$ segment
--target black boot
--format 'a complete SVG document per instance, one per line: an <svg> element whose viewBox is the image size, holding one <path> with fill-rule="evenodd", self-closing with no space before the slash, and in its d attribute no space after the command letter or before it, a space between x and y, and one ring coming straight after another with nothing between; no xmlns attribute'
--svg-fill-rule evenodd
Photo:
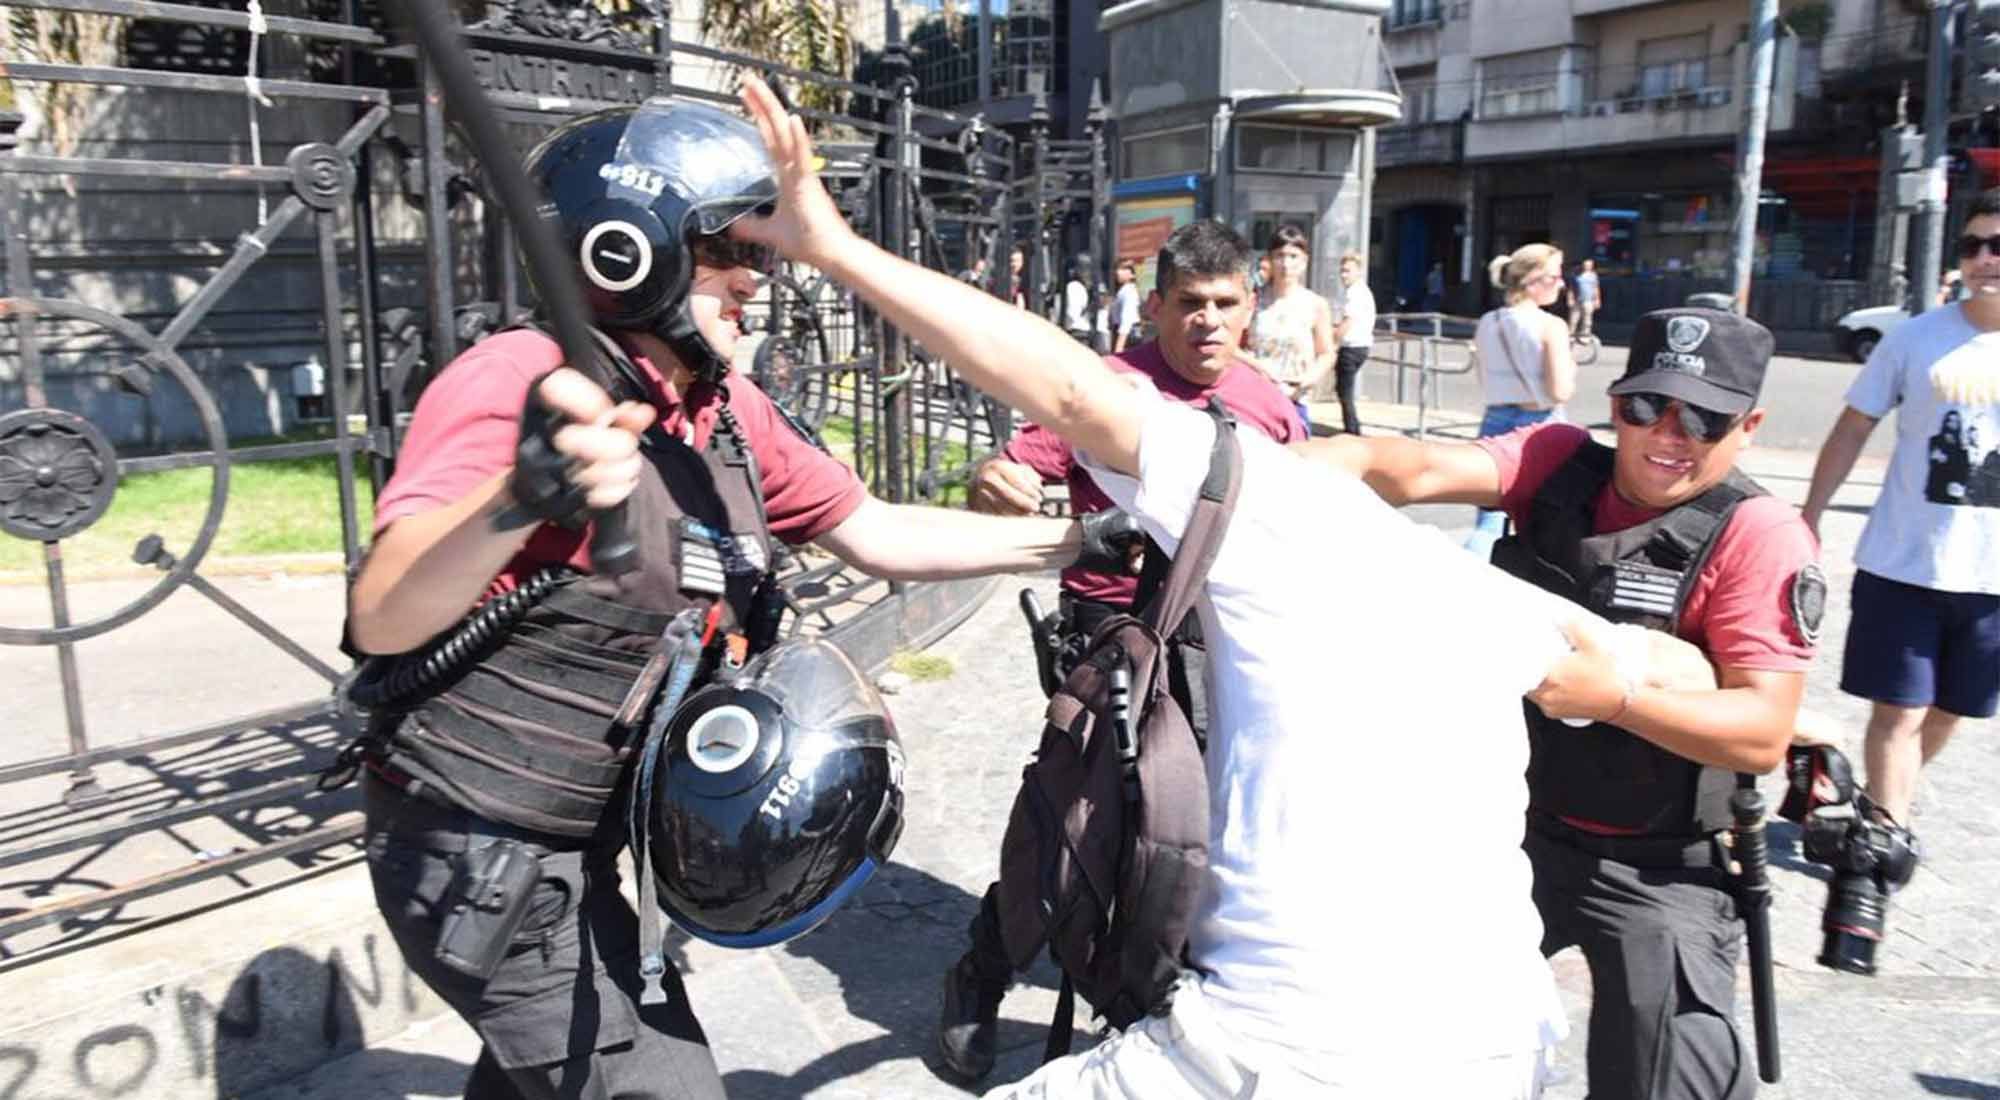
<svg viewBox="0 0 2000 1100"><path fill-rule="evenodd" d="M946 1074L965 1084L975 1083L989 1074L995 1065L998 1009L1011 981L1011 967L1000 941L994 892L990 888L969 929L974 946L945 973L937 1046L940 1063Z"/></svg>

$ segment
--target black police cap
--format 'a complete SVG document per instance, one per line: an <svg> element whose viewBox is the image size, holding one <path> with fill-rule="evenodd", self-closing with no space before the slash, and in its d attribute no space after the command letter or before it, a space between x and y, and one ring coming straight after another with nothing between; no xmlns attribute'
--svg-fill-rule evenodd
<svg viewBox="0 0 2000 1100"><path fill-rule="evenodd" d="M1703 308L1679 307L1651 312L1641 317L1632 335L1626 373L1608 389L1609 394L1653 393L1717 412L1739 415L1755 406L1775 345L1773 334L1761 324L1728 311Z"/></svg>

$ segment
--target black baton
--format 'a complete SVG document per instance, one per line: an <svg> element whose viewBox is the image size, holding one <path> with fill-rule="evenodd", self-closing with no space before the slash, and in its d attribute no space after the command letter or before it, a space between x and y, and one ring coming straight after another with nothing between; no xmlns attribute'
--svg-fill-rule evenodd
<svg viewBox="0 0 2000 1100"><path fill-rule="evenodd" d="M1745 924L1751 980L1752 1004L1760 1079L1769 1084L1779 1083L1781 1072L1769 917L1770 893L1764 798L1753 788L1740 788L1731 795L1730 806L1734 821L1732 848L1735 863L1739 908Z"/></svg>
<svg viewBox="0 0 2000 1100"><path fill-rule="evenodd" d="M539 214L539 197L504 133L499 115L485 97L449 5L443 0L409 0L384 7L399 14L439 80L446 101L456 112L479 163L521 245L522 251L567 363L613 394L617 392L602 362L603 357L590 333L590 315L570 257L548 221ZM593 571L606 575L628 573L637 567L637 548L630 535L625 504L594 512L590 551Z"/></svg>

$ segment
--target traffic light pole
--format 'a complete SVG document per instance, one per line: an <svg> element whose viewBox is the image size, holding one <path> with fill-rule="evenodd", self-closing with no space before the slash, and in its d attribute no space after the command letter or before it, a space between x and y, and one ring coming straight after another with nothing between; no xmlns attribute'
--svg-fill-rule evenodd
<svg viewBox="0 0 2000 1100"><path fill-rule="evenodd" d="M1923 169L1925 176L1923 193L1911 222L1916 254L1909 311L1914 316L1935 307L1942 266L1942 249L1946 215L1946 148L1952 62L1955 36L1954 22L1959 0L1931 0L1929 7L1929 46L1925 83Z"/></svg>

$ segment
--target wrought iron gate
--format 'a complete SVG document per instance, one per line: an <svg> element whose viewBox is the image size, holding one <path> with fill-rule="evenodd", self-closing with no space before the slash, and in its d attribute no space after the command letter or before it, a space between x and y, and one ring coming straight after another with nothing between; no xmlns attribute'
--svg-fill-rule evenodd
<svg viewBox="0 0 2000 1100"><path fill-rule="evenodd" d="M496 203L482 203L478 166L457 155L451 124L431 76L390 40L375 4L351 0L219 0L182 4L112 0L6 0L0 18L16 11L104 16L129 21L124 65L7 60L4 76L21 81L213 98L220 103L348 105L343 123L266 164L252 105L246 159L167 159L0 150L0 237L4 238L7 297L0 298L0 341L11 336L12 366L0 358L0 386L16 381L20 398L0 404L0 532L38 544L50 609L49 626L0 625L0 645L52 650L65 713L66 750L26 761L0 756L0 789L67 773L60 802L0 813L0 870L28 866L204 817L236 823L244 842L137 881L84 883L60 869L26 893L55 900L0 913L0 958L22 953L7 942L33 929L58 928L53 944L90 930L79 918L267 861L291 858L305 871L348 859L360 827L351 796L316 794L311 779L345 733L335 694L344 672L204 576L236 469L267 460L330 456L336 465L342 565L351 577L363 552L361 484L378 487L393 468L401 423L435 367L524 311L524 289ZM495 101L524 143L568 115L657 93L728 99L675 79L677 63L760 71L786 89L822 135L831 187L850 216L884 247L942 269L965 261L953 244L1003 258L1025 200L1013 141L973 119L916 105L907 57L892 40L878 85L834 79L672 40L658 4L629 0L615 18L594 4L494 3L468 34ZM792 270L775 277L738 363L834 448L850 448L853 464L877 495L896 501L941 500L1013 427L1012 413L972 389L814 271ZM83 188L98 180L143 182L163 204L174 185L257 189L260 209L193 293L157 320L37 289L40 263L23 199L23 181L52 179ZM75 646L132 624L181 589L200 594L325 682L324 692L228 720L101 743L91 736ZM233 439L217 396L184 349L227 293L258 278L287 232L309 227L318 362L326 383L327 438L249 445ZM148 590L112 612L81 620L72 614L64 545L105 517L124 477L190 467L211 472L201 528L181 546L156 533L138 539L131 557L161 573ZM850 607L896 593L896 588L799 555L787 576L795 630L833 630ZM186 447L120 449L102 421L98 388L151 409L175 391L199 427ZM262 738L285 760L214 789L174 779L161 754L203 751ZM141 25L155 42L218 45L241 65L134 65ZM422 209L420 249L378 241L383 186ZM134 761L156 763L156 783L113 787L99 781L102 769ZM91 378L50 366L54 346L92 356ZM288 807L282 827L251 827L261 808ZM232 771L227 753L203 758L210 777ZM293 70L270 75L270 57L290 58Z"/></svg>

